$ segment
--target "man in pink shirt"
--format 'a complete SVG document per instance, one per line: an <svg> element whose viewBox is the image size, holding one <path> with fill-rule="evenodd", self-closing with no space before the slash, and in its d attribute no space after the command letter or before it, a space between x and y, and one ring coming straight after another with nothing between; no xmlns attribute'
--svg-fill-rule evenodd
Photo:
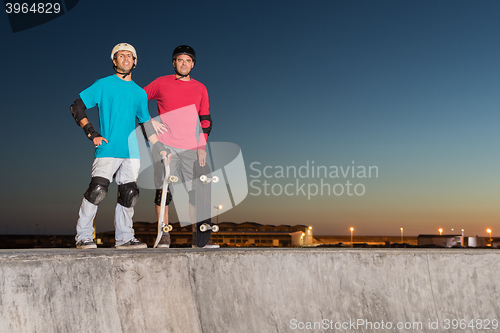
<svg viewBox="0 0 500 333"><path fill-rule="evenodd" d="M196 59L195 51L189 46L181 45L174 49L172 57L175 74L159 77L144 88L149 100L153 99L157 101L159 115L162 123L153 120L153 124L158 133L158 138L172 153L170 168L172 173L177 171L189 195L190 214L191 222L195 222L193 175L193 165L196 160L203 167L206 163L206 142L212 126L212 122L209 109L209 101L207 89L202 83L192 78L190 74L195 65ZM155 185L156 189L155 204L156 213L159 219L162 190L163 176L161 162L157 158L154 162L155 174ZM158 247L170 247L170 237L168 233L164 233ZM168 224L168 204L172 199L172 189L170 186L167 195L167 205L165 209L165 224ZM209 243L208 247L215 247Z"/></svg>

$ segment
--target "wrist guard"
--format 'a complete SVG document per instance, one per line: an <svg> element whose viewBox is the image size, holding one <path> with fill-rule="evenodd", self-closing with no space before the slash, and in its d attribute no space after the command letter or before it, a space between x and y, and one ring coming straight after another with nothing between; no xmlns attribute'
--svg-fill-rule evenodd
<svg viewBox="0 0 500 333"><path fill-rule="evenodd" d="M167 156L167 158L170 153L170 149L166 148L160 141L157 141L153 146L153 153L156 153L160 155L160 154L162 151L166 152Z"/></svg>
<svg viewBox="0 0 500 333"><path fill-rule="evenodd" d="M94 129L92 124L89 121L83 128L84 131L87 137L92 141L93 141L93 139L97 137L101 137L101 135Z"/></svg>

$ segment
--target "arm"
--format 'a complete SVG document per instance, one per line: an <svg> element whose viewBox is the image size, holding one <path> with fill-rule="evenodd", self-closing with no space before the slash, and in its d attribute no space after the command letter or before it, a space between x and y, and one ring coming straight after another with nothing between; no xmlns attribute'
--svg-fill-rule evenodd
<svg viewBox="0 0 500 333"><path fill-rule="evenodd" d="M151 119L152 124L156 132L156 134L162 134L168 131L168 129L163 122L155 120L156 119Z"/></svg>
<svg viewBox="0 0 500 333"><path fill-rule="evenodd" d="M108 140L104 138L94 129L92 124L89 121L85 112L86 108L81 98L74 101L70 108L72 114L77 124L82 127L87 137L93 142L95 146L100 146L104 140L108 144Z"/></svg>
<svg viewBox="0 0 500 333"><path fill-rule="evenodd" d="M212 121L209 109L208 91L207 93L206 87L202 95L202 99L200 105L199 115L200 125L202 129L202 133L199 134L198 143L199 141L198 152L198 156L201 166L204 166L206 162L206 146L207 140L212 128Z"/></svg>
<svg viewBox="0 0 500 333"><path fill-rule="evenodd" d="M209 100L208 93L205 87L202 93L202 98L200 104L200 108L198 112L200 124L203 132L199 135L199 149L205 150L205 147L207 140L212 128L212 121L210 113L209 104Z"/></svg>
<svg viewBox="0 0 500 333"><path fill-rule="evenodd" d="M170 163L170 158L171 154L169 149L165 148L165 146L159 141L154 127L152 123L152 119L150 119L150 120L141 124L142 125L148 139L151 143L153 146L153 153L159 153L162 157L163 158L168 156L168 163Z"/></svg>
<svg viewBox="0 0 500 333"><path fill-rule="evenodd" d="M147 95L147 99L150 100L158 100L159 96L158 81L158 79L156 79L153 81L145 87L143 88ZM156 132L156 134L161 134L168 131L167 127L160 121L155 121L157 120L152 119L152 124Z"/></svg>

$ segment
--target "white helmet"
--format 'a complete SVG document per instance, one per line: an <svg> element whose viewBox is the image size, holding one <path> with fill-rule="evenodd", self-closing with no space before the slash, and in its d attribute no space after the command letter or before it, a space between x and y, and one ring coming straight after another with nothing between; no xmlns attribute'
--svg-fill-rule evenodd
<svg viewBox="0 0 500 333"><path fill-rule="evenodd" d="M127 51L131 52L135 60L135 65L137 65L137 54L135 48L131 45L127 43L119 43L112 49L111 56L111 60L114 60L114 55L119 51Z"/></svg>

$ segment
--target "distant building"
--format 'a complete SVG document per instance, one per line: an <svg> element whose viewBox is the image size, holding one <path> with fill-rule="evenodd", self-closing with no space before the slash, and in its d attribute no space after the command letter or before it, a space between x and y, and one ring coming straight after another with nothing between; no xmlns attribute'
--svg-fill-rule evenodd
<svg viewBox="0 0 500 333"><path fill-rule="evenodd" d="M492 238L491 243L490 241L491 247L496 248L500 248L500 238Z"/></svg>
<svg viewBox="0 0 500 333"><path fill-rule="evenodd" d="M484 237L480 237L476 235L477 236L468 237L468 246L471 247L484 247L486 244Z"/></svg>
<svg viewBox="0 0 500 333"><path fill-rule="evenodd" d="M418 247L429 247L433 246L440 247L455 247L459 246L470 247L491 247L496 248L500 247L500 238L481 237L477 236L465 237L463 241L464 244L462 245L461 235L418 235Z"/></svg>
<svg viewBox="0 0 500 333"><path fill-rule="evenodd" d="M461 238L461 234L459 235L438 235L432 234L434 235L418 235L418 247L430 247L434 246L439 247L447 247L462 246Z"/></svg>
<svg viewBox="0 0 500 333"><path fill-rule="evenodd" d="M476 235L476 236L472 237L468 237L468 246L471 247L485 247L500 248L500 238L480 237Z"/></svg>
<svg viewBox="0 0 500 333"><path fill-rule="evenodd" d="M264 225L253 222L246 222L239 224L228 222L223 222L218 224L220 230L216 233L212 233L211 241L222 246L239 247L287 247L312 246L312 227L301 225L289 226L291 225ZM172 223L173 230L170 233L172 245L178 247L190 247L192 243L192 225L182 226L178 223ZM141 222L134 223L135 237L148 244L149 248L153 246L157 235L157 223ZM98 233L98 237L104 246L114 246L114 231Z"/></svg>

